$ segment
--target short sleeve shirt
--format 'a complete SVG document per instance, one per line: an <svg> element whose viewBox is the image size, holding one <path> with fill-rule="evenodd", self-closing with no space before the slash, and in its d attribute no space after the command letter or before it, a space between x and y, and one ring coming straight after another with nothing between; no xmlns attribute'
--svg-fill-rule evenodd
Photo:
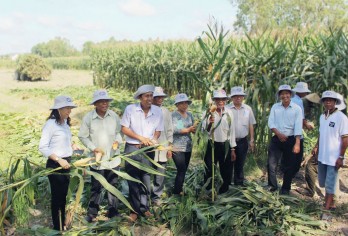
<svg viewBox="0 0 348 236"><path fill-rule="evenodd" d="M231 103L230 109L231 109L233 113L235 130L236 134L235 137L238 138L242 138L246 137L249 133L249 126L252 125L256 124L256 121L252 110L250 106L243 104L241 105L240 109L238 109L232 104Z"/></svg>
<svg viewBox="0 0 348 236"><path fill-rule="evenodd" d="M145 114L140 105L140 103L132 104L127 106L124 113L121 121L121 125L130 129L135 133L142 136L146 138L153 139L155 131L163 131L164 129L162 110L158 106L152 105L146 117L145 118ZM126 142L133 144L140 144L139 140L126 136Z"/></svg>
<svg viewBox="0 0 348 236"><path fill-rule="evenodd" d="M340 154L340 150L342 142L342 136L348 135L348 119L341 111L337 111L332 114L326 119L324 114L320 115L320 120L319 135L320 133L319 143L318 160L323 164L334 166Z"/></svg>
<svg viewBox="0 0 348 236"><path fill-rule="evenodd" d="M173 128L174 132L173 137L173 145L174 151L187 152L191 152L192 150L192 141L191 134L181 134L180 131L185 128L187 128L193 125L194 124L194 120L192 114L189 112L187 112L187 116L186 118L182 116L179 112L175 111L172 114Z"/></svg>

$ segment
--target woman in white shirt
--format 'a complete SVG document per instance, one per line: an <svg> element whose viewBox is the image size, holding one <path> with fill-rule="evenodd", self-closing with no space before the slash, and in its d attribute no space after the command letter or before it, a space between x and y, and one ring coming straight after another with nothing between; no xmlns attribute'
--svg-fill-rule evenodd
<svg viewBox="0 0 348 236"><path fill-rule="evenodd" d="M54 169L61 167L62 169L57 170L58 174L52 174L48 176L51 189L51 212L54 230L65 230L65 207L70 177L68 173L70 166L71 156L73 152L70 127L70 117L71 109L76 107L71 98L67 96L57 96L54 101L54 105L51 109L51 113L48 118L46 123L43 128L39 146L40 152L48 159L47 161L46 168L50 168Z"/></svg>

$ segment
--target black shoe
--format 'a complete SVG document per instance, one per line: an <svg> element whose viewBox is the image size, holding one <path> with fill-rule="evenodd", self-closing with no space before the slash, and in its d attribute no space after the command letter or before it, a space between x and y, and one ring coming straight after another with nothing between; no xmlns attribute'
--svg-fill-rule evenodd
<svg viewBox="0 0 348 236"><path fill-rule="evenodd" d="M284 195L289 195L290 194L290 190L282 189L279 191L279 194Z"/></svg>
<svg viewBox="0 0 348 236"><path fill-rule="evenodd" d="M268 190L270 192L274 192L278 190L278 188L274 187L269 187Z"/></svg>
<svg viewBox="0 0 348 236"><path fill-rule="evenodd" d="M108 218L112 218L118 216L119 216L119 215L118 211L113 208L114 209L109 209L106 215Z"/></svg>
<svg viewBox="0 0 348 236"><path fill-rule="evenodd" d="M93 223L91 222L95 221L95 217L90 215L87 215L85 218L85 220L89 223Z"/></svg>

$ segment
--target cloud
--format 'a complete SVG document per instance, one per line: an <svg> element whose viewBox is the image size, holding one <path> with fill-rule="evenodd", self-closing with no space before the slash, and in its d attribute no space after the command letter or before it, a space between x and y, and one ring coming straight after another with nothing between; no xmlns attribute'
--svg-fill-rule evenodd
<svg viewBox="0 0 348 236"><path fill-rule="evenodd" d="M128 0L120 4L120 8L124 13L135 16L150 16L155 15L156 11L154 7L143 0Z"/></svg>
<svg viewBox="0 0 348 236"><path fill-rule="evenodd" d="M57 18L46 16L40 16L38 17L37 18L37 23L43 26L52 27L56 26L59 22Z"/></svg>
<svg viewBox="0 0 348 236"><path fill-rule="evenodd" d="M104 27L100 24L92 23L84 22L86 23L78 23L74 25L77 28L81 30L88 31L95 31L100 30Z"/></svg>
<svg viewBox="0 0 348 236"><path fill-rule="evenodd" d="M0 30L3 31L12 31L10 30L14 29L15 25L16 25L14 21L12 19L8 18L0 18L0 22L1 22L0 26Z"/></svg>

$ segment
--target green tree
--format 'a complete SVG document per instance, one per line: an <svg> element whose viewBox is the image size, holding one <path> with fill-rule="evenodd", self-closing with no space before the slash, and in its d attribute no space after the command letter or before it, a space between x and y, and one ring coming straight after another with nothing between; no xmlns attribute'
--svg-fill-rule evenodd
<svg viewBox="0 0 348 236"><path fill-rule="evenodd" d="M234 24L236 30L242 30L252 32L262 31L268 28L273 29L317 29L323 27L340 27L345 26L348 22L348 18L346 13L348 9L347 1L343 0L292 0L230 0L232 4L236 5L238 9L236 22Z"/></svg>
<svg viewBox="0 0 348 236"><path fill-rule="evenodd" d="M75 56L79 54L79 52L70 44L69 40L63 38L57 37L45 43L40 43L34 46L31 50L32 53L39 55L43 57L56 57Z"/></svg>

